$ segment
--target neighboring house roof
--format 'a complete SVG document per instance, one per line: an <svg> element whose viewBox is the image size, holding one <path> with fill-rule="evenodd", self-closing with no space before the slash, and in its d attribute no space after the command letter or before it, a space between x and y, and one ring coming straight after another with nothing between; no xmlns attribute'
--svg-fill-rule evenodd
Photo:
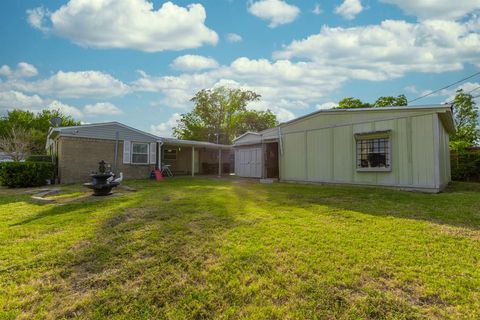
<svg viewBox="0 0 480 320"><path fill-rule="evenodd" d="M117 139L117 132L119 140L124 140L144 142L161 142L173 145L198 146L205 147L212 147L226 149L232 146L220 145L208 142L184 140L170 138L160 137L134 128L118 122L106 122L104 123L97 123L66 127L50 128L47 138L47 147L49 142L59 136L77 137L114 140Z"/></svg>

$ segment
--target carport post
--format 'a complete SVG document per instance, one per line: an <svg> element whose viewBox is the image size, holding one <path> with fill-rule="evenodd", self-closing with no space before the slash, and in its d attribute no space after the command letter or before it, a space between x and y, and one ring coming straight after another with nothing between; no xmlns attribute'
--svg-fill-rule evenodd
<svg viewBox="0 0 480 320"><path fill-rule="evenodd" d="M194 154L195 156L195 149L193 145L192 147L192 170L191 174L193 178L194 176L194 172L195 168L194 167L195 163L195 159Z"/></svg>
<svg viewBox="0 0 480 320"><path fill-rule="evenodd" d="M218 177L221 177L222 170L221 165L221 148L219 148L218 153L218 160L219 158L218 162L219 160L218 167Z"/></svg>

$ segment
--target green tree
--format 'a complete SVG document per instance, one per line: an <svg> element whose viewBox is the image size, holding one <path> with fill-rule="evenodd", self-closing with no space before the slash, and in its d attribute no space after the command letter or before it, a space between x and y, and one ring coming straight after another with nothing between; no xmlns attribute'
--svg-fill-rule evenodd
<svg viewBox="0 0 480 320"><path fill-rule="evenodd" d="M0 137L7 137L11 136L12 131L15 127L17 130L22 129L27 130L30 141L29 145L30 147L29 153L37 154L41 154L45 153L45 146L47 134L50 127L50 120L54 117L59 117L62 119L61 126L66 126L79 125L80 123L69 116L65 115L59 110L52 110L46 109L36 114L30 111L15 109L16 110L8 111L6 116L0 118Z"/></svg>
<svg viewBox="0 0 480 320"><path fill-rule="evenodd" d="M233 142L233 138L249 130L254 131L259 131L276 125L277 121L275 115L270 111L255 111L246 109L247 103L259 100L260 96L253 91L223 87L217 87L217 88L199 91L191 100L195 103L194 109L188 113L182 114L181 118L178 122L177 126L173 128L173 134L177 137L183 139L217 142L217 134L219 143L229 144Z"/></svg>
<svg viewBox="0 0 480 320"><path fill-rule="evenodd" d="M347 97L339 101L339 103L337 107L335 108L342 109L362 108L367 108L372 106L368 103L365 103L363 102L359 99L351 97Z"/></svg>
<svg viewBox="0 0 480 320"><path fill-rule="evenodd" d="M453 110L454 120L456 127L456 132L450 136L450 147L455 150L460 150L475 145L480 138L480 132L478 126L479 111L472 95L466 93L460 88L456 93L453 103Z"/></svg>
<svg viewBox="0 0 480 320"><path fill-rule="evenodd" d="M364 102L357 98L349 97L340 100L338 106L335 108L342 109L364 108L377 107L402 106L407 106L407 99L405 95L401 94L396 97L392 96L383 96L378 98L373 104Z"/></svg>
<svg viewBox="0 0 480 320"><path fill-rule="evenodd" d="M396 97L390 96L383 96L378 98L373 105L373 107L380 107L399 106L407 106L408 101L407 100L406 95L402 94Z"/></svg>

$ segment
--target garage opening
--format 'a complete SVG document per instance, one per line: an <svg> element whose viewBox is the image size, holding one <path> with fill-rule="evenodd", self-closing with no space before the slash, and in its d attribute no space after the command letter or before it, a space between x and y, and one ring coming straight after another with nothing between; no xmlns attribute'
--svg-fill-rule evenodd
<svg viewBox="0 0 480 320"><path fill-rule="evenodd" d="M275 142L271 143L267 143L266 146L265 153L266 151L265 158L265 168L266 178L279 178L279 167L278 146L278 142Z"/></svg>

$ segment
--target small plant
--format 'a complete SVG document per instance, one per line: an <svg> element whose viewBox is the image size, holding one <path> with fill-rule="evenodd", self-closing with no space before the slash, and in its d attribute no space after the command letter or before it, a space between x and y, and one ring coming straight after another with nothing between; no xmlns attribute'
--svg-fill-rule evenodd
<svg viewBox="0 0 480 320"><path fill-rule="evenodd" d="M0 183L5 186L12 187L33 187L45 185L48 179L52 179L54 172L54 164L47 162L7 162L0 164Z"/></svg>
<svg viewBox="0 0 480 320"><path fill-rule="evenodd" d="M48 155L30 155L24 160L27 162L52 162L52 156Z"/></svg>

